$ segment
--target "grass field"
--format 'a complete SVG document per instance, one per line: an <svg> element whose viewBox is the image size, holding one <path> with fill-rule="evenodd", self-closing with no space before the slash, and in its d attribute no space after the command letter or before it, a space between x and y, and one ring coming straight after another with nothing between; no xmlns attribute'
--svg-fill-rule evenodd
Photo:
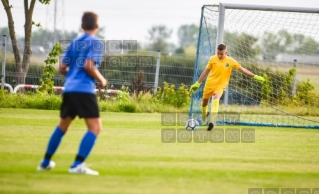
<svg viewBox="0 0 319 194"><path fill-rule="evenodd" d="M248 188L319 188L319 156L318 152L319 130L313 130L286 128L267 128L263 127L255 128L255 143L161 143L161 115L154 113L131 114L127 113L101 113L104 128L91 155L87 161L87 165L100 172L100 176L96 177L81 175L70 175L67 171L75 156L79 142L85 130L84 121L78 119L74 122L53 159L57 164L56 168L48 172L39 172L35 170L44 153L48 138L58 121L59 111L53 111L18 109L0 109L0 193L92 193L148 193L202 193L225 194L243 194L248 193Z"/></svg>

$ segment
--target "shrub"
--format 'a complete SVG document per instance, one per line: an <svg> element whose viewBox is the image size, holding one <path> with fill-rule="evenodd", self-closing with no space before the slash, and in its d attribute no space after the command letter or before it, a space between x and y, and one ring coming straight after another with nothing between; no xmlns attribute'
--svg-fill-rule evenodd
<svg viewBox="0 0 319 194"><path fill-rule="evenodd" d="M125 103L129 103L130 101L130 96L128 92L118 92L115 99L117 102Z"/></svg>
<svg viewBox="0 0 319 194"><path fill-rule="evenodd" d="M270 76L266 75L268 74L263 74L263 76L265 80L262 87L262 96L263 100L267 102L269 101L271 96L271 92L273 89L272 85L271 84L271 80Z"/></svg>
<svg viewBox="0 0 319 194"><path fill-rule="evenodd" d="M171 105L175 107L180 108L184 107L188 105L190 100L190 94L185 84L182 83L180 87L176 90L175 89L175 85L169 85L168 83L164 82L164 86L165 87L161 88L159 86L158 91L155 96L155 100L163 104L164 105Z"/></svg>
<svg viewBox="0 0 319 194"><path fill-rule="evenodd" d="M19 94L9 94L5 91L4 90L0 90L0 107L5 108L25 108L36 109L55 110L59 110L61 105L62 101L61 97L56 95L52 95L37 93L32 93L27 95Z"/></svg>
<svg viewBox="0 0 319 194"><path fill-rule="evenodd" d="M314 87L309 79L306 81L301 81L297 83L296 89L296 93L294 96L292 89L293 79L296 73L296 67L292 67L286 74L281 75L282 80L280 85L276 85L278 89L274 89L273 84L278 84L278 80L275 76L271 76L264 74L265 81L262 86L262 91L261 89L262 94L263 102L272 104L277 105L282 107L286 107L293 106L291 107L302 106L319 106L319 102L318 101L319 95L315 93Z"/></svg>
<svg viewBox="0 0 319 194"><path fill-rule="evenodd" d="M127 103L123 103L125 104L120 104L118 105L120 113L121 112L127 112L132 113L137 112L137 109L135 104Z"/></svg>
<svg viewBox="0 0 319 194"><path fill-rule="evenodd" d="M302 103L303 104L308 105L312 105L310 106L317 105L318 107L318 102L319 94L317 97L314 91L314 86L310 83L310 79L307 79L307 81L303 81L298 83L297 86L296 91L297 89L297 94L296 96L298 101Z"/></svg>

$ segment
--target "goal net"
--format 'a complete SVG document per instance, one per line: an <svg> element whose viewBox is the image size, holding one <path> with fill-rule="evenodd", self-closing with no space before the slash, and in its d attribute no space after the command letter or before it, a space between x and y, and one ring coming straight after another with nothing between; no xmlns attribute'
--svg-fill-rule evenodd
<svg viewBox="0 0 319 194"><path fill-rule="evenodd" d="M216 53L216 45L223 42L227 45L229 55L239 62L243 67L258 75L262 76L267 80L262 84L233 69L228 87L221 98L217 121L217 125L229 124L257 126L277 126L288 127L319 128L319 11L311 8L268 7L262 6L221 4L219 5L206 5L202 7L202 11L194 75L194 82L198 79L201 73L205 68L210 57ZM201 102L205 81L193 96L189 114L201 121Z"/></svg>

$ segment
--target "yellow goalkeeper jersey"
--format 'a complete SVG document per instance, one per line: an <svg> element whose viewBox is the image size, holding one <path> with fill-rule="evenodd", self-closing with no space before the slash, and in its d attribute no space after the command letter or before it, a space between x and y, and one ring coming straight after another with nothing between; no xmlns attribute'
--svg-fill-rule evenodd
<svg viewBox="0 0 319 194"><path fill-rule="evenodd" d="M241 66L237 61L227 55L224 59L220 60L217 55L213 55L210 59L206 67L206 69L207 69L211 70L207 77L206 84L206 88L225 88L228 84L231 74L232 68L239 69Z"/></svg>

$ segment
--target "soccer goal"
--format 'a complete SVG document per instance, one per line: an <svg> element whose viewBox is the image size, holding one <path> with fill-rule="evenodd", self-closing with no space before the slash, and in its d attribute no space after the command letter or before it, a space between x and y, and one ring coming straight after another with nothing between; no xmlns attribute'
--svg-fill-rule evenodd
<svg viewBox="0 0 319 194"><path fill-rule="evenodd" d="M201 15L200 26L194 75L194 82L198 79L201 73L205 68L210 57L216 53L216 44L225 43L228 48L228 55L234 58L244 67L256 74L264 76L266 81L262 84L244 75L237 71L233 70L230 82L221 99L217 125L234 124L254 126L277 126L286 127L319 128L319 9L308 8L251 5L229 4L221 3L217 5L203 5ZM204 82L193 96L190 109L190 113L196 118L201 119L201 99L205 83Z"/></svg>

